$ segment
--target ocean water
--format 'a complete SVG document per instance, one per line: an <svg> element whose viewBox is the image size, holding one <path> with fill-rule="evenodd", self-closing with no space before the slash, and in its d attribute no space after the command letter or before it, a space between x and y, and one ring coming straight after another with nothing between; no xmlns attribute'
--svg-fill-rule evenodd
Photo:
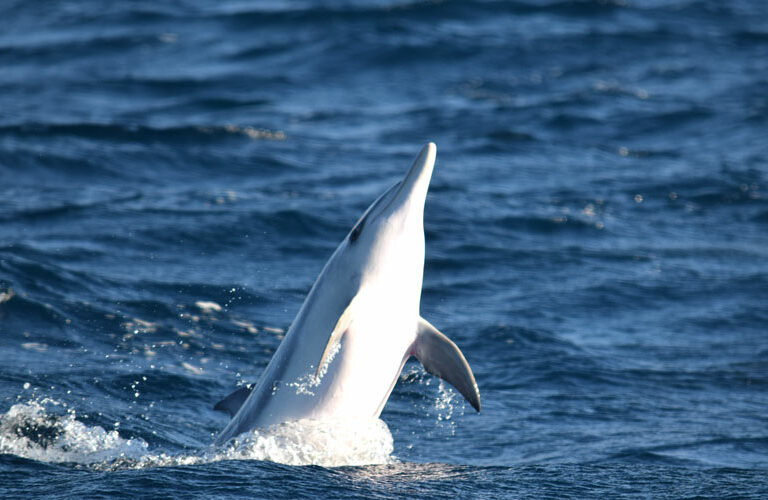
<svg viewBox="0 0 768 500"><path fill-rule="evenodd" d="M127 2L4 0L0 5L0 498L768 498L768 3L760 0L514 1L219 1ZM216 449L210 443L228 420L211 407L239 384L253 382L263 370L324 263L366 206L402 174L425 142L436 141L439 155L425 210L426 258L421 313L459 345L471 364L484 402L478 415L457 393L414 363L407 364L380 420L324 426L289 424Z"/></svg>

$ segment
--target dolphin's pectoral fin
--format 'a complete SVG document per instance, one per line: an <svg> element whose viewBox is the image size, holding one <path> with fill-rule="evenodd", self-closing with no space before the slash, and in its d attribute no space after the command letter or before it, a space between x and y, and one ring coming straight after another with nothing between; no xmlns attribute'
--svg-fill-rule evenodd
<svg viewBox="0 0 768 500"><path fill-rule="evenodd" d="M348 329L351 323L353 312L352 312L357 294L349 303L337 321L320 358L315 373L315 377L319 377L322 369L326 364L334 351L334 349Z"/></svg>
<svg viewBox="0 0 768 500"><path fill-rule="evenodd" d="M454 386L477 411L481 410L480 394L473 374L466 360L460 350L452 341L424 319L420 317L417 332L417 337L412 348L412 353L422 364L427 372L437 376Z"/></svg>
<svg viewBox="0 0 768 500"><path fill-rule="evenodd" d="M249 384L236 390L216 404L213 409L219 411L226 412L232 417L234 416L250 394L253 388L253 384Z"/></svg>

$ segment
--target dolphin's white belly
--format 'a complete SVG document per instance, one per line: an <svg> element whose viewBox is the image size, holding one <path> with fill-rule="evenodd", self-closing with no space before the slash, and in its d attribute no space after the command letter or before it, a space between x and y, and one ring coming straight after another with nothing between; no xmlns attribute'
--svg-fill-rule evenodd
<svg viewBox="0 0 768 500"><path fill-rule="evenodd" d="M308 418L346 417L378 417L400 373L404 360L413 341L417 317L410 318L393 318L389 321L379 317L376 320L354 325L344 336L339 350L317 389L317 404Z"/></svg>

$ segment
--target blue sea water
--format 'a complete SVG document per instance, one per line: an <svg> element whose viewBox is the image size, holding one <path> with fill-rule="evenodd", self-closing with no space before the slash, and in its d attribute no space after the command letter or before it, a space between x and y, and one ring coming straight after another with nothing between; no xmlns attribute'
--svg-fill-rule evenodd
<svg viewBox="0 0 768 500"><path fill-rule="evenodd" d="M454 498L767 498L768 488L768 3L758 0L715 0L297 1L192 0L127 2L4 0L0 5L0 498ZM236 449L208 447L228 419L211 407L238 385L258 378L324 263L366 206L403 173L426 141L438 143L438 159L425 211L426 253L422 314L460 345L474 370L484 403L480 414L416 363L407 365L381 417L388 429L374 426L353 437L364 449L348 453L332 449L344 436L327 441L330 457L303 449L303 433L292 428Z"/></svg>

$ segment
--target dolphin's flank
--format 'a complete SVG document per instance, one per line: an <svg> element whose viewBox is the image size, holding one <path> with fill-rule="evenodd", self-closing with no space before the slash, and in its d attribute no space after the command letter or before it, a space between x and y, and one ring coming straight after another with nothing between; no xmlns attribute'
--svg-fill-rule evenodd
<svg viewBox="0 0 768 500"><path fill-rule="evenodd" d="M415 356L428 372L445 380L455 387L478 412L481 407L479 391L472 372L464 356L455 344L419 315L424 260L423 208L435 161L436 146L430 142L421 151L404 178L381 195L364 213L327 262L311 289L281 344L257 383L237 390L218 403L214 409L228 412L233 417L215 441L220 444L244 432L292 420L346 417L379 417L405 362L411 356Z"/></svg>

